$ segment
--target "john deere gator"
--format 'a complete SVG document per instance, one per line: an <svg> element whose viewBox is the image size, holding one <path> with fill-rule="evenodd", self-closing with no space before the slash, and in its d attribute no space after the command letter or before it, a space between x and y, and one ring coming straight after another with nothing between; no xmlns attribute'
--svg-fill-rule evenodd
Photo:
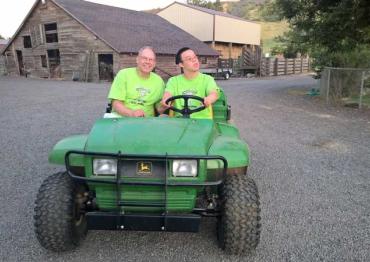
<svg viewBox="0 0 370 262"><path fill-rule="evenodd" d="M250 159L248 146L240 137L237 128L229 123L230 111L225 95L221 90L221 96L213 107L213 119L194 119L189 116L205 107L193 109L188 106L188 101L194 99L202 101L202 98L184 95L170 98L171 100L184 99L184 109L170 107L182 117L122 118L103 118L96 121L89 134L71 136L61 140L54 147L49 156L49 163L65 166L65 170L47 177L43 182L37 194L34 219L36 236L43 247L53 251L60 251L73 249L79 244L89 230L123 230L197 232L202 218L217 217L217 236L220 247L232 254L242 254L255 249L259 242L261 229L259 197L255 181L246 174Z"/></svg>

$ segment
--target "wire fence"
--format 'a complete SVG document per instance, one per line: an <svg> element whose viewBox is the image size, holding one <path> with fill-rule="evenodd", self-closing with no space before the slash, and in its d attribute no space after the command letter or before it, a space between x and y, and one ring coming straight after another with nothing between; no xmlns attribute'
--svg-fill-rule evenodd
<svg viewBox="0 0 370 262"><path fill-rule="evenodd" d="M357 107L360 109L364 107L370 108L370 69L348 68L337 68L325 67L321 74L320 85L320 93L326 100L326 104L343 105Z"/></svg>

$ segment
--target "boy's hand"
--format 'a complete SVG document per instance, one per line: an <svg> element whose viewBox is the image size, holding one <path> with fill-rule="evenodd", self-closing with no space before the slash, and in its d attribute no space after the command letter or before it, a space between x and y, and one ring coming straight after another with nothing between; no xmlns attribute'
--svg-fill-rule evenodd
<svg viewBox="0 0 370 262"><path fill-rule="evenodd" d="M168 92L165 92L161 101L161 105L167 109L167 107L168 109L170 105L166 104L166 100L171 97L172 97L172 94Z"/></svg>
<svg viewBox="0 0 370 262"><path fill-rule="evenodd" d="M204 98L204 105L207 107L213 104L213 103L217 101L218 97L218 96L217 92L213 91L212 90L211 94Z"/></svg>

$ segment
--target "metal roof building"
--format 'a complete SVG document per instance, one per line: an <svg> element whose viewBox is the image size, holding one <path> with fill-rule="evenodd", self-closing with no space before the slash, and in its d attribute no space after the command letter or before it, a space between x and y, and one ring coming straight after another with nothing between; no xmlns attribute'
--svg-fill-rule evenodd
<svg viewBox="0 0 370 262"><path fill-rule="evenodd" d="M261 36L261 28L260 24L242 19L238 17L225 13L213 10L192 5L182 4L184 3L175 2L158 12L157 14L173 24L179 27L210 46L219 52L222 58L238 58L242 51L243 46L253 47L254 46L260 46Z"/></svg>

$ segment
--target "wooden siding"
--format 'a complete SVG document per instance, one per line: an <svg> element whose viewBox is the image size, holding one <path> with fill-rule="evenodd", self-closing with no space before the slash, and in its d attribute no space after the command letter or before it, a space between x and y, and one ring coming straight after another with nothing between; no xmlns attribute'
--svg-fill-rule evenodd
<svg viewBox="0 0 370 262"><path fill-rule="evenodd" d="M8 60L7 67L9 74L19 74L16 50L22 51L24 65L24 69L32 76L44 78L50 77L48 68L43 68L41 64L41 55L47 55L47 49L59 49L60 55L60 78L67 80L71 80L73 75L78 76L80 80L99 81L99 72L97 60L98 54L113 54L114 61L119 61L119 55L110 47L91 33L63 10L50 1L45 4L39 3L39 4L23 26L21 30L7 50L8 56ZM45 43L44 24L57 22L58 43ZM32 48L23 48L23 36L30 35L32 43ZM113 70L118 72L118 66Z"/></svg>
<svg viewBox="0 0 370 262"><path fill-rule="evenodd" d="M161 11L157 14L171 23L177 26L202 41L213 41L213 15L209 14L175 3L167 8Z"/></svg>
<svg viewBox="0 0 370 262"><path fill-rule="evenodd" d="M237 59L241 56L243 47L243 45L238 45L232 44L230 49L230 44L228 43L222 43L216 42L214 46L210 43L209 46L213 48L220 54L220 58L227 59L231 58L233 59Z"/></svg>

